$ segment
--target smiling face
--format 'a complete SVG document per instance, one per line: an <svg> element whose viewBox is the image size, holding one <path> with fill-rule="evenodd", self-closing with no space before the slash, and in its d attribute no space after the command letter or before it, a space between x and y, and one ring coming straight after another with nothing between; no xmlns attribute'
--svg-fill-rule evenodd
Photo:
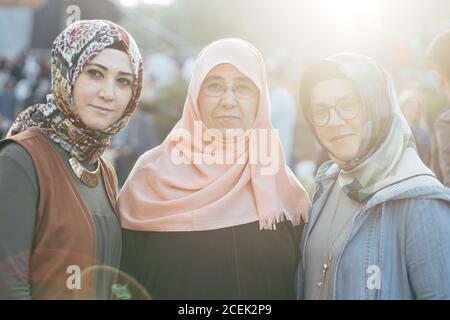
<svg viewBox="0 0 450 320"><path fill-rule="evenodd" d="M230 64L220 64L215 67L208 73L203 82L198 97L198 103L200 115L207 128L220 130L224 137L227 129L243 129L244 131L251 128L255 121L259 104L259 91L254 82L240 72L237 68Z"/></svg>
<svg viewBox="0 0 450 320"><path fill-rule="evenodd" d="M311 92L310 107L311 112L328 108L329 116L328 122L321 126L314 126L315 131L321 143L327 150L330 153L340 160L345 161L351 160L357 155L364 133L364 123L361 102L352 85L348 80L342 79L333 79L320 82L314 86ZM336 108L329 108L338 105L341 112L351 116L344 116L347 120L342 118L337 112ZM352 108L358 111L351 113Z"/></svg>
<svg viewBox="0 0 450 320"><path fill-rule="evenodd" d="M133 78L130 60L126 53L116 49L106 48L87 64L84 66L83 70L75 82L73 90L74 106L74 110L84 124L93 129L104 130L121 118L132 96L132 88Z"/></svg>

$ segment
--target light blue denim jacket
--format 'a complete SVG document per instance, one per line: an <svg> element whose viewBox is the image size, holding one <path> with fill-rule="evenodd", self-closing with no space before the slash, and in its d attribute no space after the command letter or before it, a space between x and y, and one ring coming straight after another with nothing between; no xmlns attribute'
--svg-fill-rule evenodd
<svg viewBox="0 0 450 320"><path fill-rule="evenodd" d="M379 191L356 213L342 251L336 265L333 293L333 299L450 299L450 189L443 186L436 178L426 175L412 177ZM302 300L305 270L305 248L312 229L323 208L337 175L327 177L325 173L333 162L329 161L320 167L316 177L316 187L309 222L305 227L301 238L300 249L300 261L297 273L297 298Z"/></svg>

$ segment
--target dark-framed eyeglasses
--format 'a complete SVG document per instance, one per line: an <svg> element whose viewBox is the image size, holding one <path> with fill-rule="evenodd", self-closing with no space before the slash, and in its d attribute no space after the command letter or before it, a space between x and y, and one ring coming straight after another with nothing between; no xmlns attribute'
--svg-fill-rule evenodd
<svg viewBox="0 0 450 320"><path fill-rule="evenodd" d="M318 127L325 126L329 122L331 109L334 109L337 114L341 119L346 120L351 120L357 117L360 111L361 107L359 102L355 100L348 101L342 101L338 103L334 106L330 106L320 105L310 107L308 114L309 121L315 126Z"/></svg>
<svg viewBox="0 0 450 320"><path fill-rule="evenodd" d="M231 86L227 85L222 81L211 81L203 84L201 90L206 96L213 97L219 97L223 96L226 92L228 88L231 88L236 97L240 99L248 99L255 95L258 91L257 87L252 84L244 82L231 85Z"/></svg>

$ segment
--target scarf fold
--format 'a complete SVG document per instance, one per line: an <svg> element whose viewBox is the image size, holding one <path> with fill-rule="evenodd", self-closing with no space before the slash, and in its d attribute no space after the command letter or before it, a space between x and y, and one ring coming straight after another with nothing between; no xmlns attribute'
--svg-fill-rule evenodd
<svg viewBox="0 0 450 320"><path fill-rule="evenodd" d="M298 225L302 214L306 217L310 204L307 194L292 172L285 164L284 156L278 137L274 132L270 120L270 106L265 67L262 56L256 48L241 39L222 39L209 45L199 53L193 75L190 83L182 117L162 144L141 156L119 194L118 204L123 228L145 231L196 231L218 229L258 221L261 229L274 229L279 221L287 219ZM207 129L201 121L197 100L201 85L210 70L216 66L225 63L231 64L253 81L260 91L260 103L253 128L234 140L223 140L214 135L214 131ZM265 160L254 156L262 149L267 150ZM214 156L233 161L214 162ZM267 163L271 161L274 163L272 173ZM271 138L265 140L264 135Z"/></svg>
<svg viewBox="0 0 450 320"><path fill-rule="evenodd" d="M81 20L70 25L59 34L53 43L52 49L51 70L52 83L51 94L47 94L47 100L45 104L37 104L29 107L20 113L8 132L7 136L12 136L31 127L38 127L50 139L61 146L65 150L80 161L87 161L95 164L106 148L111 145L112 137L125 127L131 114L137 106L143 83L143 63L137 45L131 36L121 27L107 20ZM82 71L85 65L104 49L116 44L120 44L130 58L133 74L132 97L121 118L104 130L95 130L87 127L73 110L73 100L72 91L76 80Z"/></svg>

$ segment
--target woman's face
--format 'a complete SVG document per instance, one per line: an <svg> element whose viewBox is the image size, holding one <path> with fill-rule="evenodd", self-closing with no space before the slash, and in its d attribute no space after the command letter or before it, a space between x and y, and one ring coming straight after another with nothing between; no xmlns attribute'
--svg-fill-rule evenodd
<svg viewBox="0 0 450 320"><path fill-rule="evenodd" d="M104 130L117 121L123 114L132 96L132 90L133 78L131 64L128 56L125 52L115 49L107 48L102 51L92 60L84 66L83 70L75 82L73 90L74 106L74 110L84 124L93 129Z"/></svg>
<svg viewBox="0 0 450 320"><path fill-rule="evenodd" d="M310 117L316 117L315 131L321 143L327 150L330 153L342 161L347 161L356 157L364 134L364 122L361 102L350 81L343 79L331 79L319 83L314 86L311 93L310 113Z"/></svg>
<svg viewBox="0 0 450 320"><path fill-rule="evenodd" d="M199 110L203 123L210 129L219 129L224 137L226 133L226 129L243 129L244 131L251 128L255 121L259 104L259 91L254 82L240 72L237 68L230 64L221 64L216 66L208 73L203 82L198 97L198 102Z"/></svg>

